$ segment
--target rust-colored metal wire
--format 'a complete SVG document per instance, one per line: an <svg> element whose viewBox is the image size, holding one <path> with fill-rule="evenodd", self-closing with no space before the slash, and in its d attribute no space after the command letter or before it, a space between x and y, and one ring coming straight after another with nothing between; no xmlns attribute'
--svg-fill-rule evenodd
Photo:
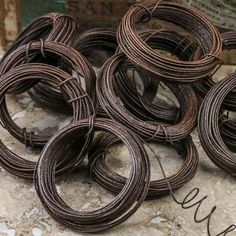
<svg viewBox="0 0 236 236"><path fill-rule="evenodd" d="M95 131L105 131L110 132L119 137L129 150L131 158L131 172L123 188L113 201L101 208L90 212L80 212L72 209L62 200L57 191L55 185L55 169L58 159L60 159L63 154L65 146L68 146L69 142L78 136L86 135L91 126L91 121L84 120L76 124L72 124L60 131L48 142L40 156L35 174L35 186L39 197L43 205L49 214L56 220L62 224L76 231L90 233L97 232L116 226L129 218L137 210L144 200L148 190L150 178L150 167L148 157L140 139L131 132L125 129L125 127L112 120L98 118L94 121L92 126Z"/></svg>
<svg viewBox="0 0 236 236"><path fill-rule="evenodd" d="M221 107L224 100L230 91L236 88L236 72L225 79L216 84L209 92L203 101L201 107L199 115L198 124L198 128L200 140L203 147L208 156L216 166L223 169L231 174L235 176L236 174L236 161L235 154L228 149L225 144L221 136L219 126L220 107Z"/></svg>
<svg viewBox="0 0 236 236"><path fill-rule="evenodd" d="M96 67L100 68L105 62L108 58L114 54L118 46L117 40L116 37L116 31L112 29L106 28L95 28L86 31L81 34L78 35L77 39L76 39L73 47L88 59L91 64ZM97 112L97 116L106 118L107 116L103 109L99 105Z"/></svg>
<svg viewBox="0 0 236 236"><path fill-rule="evenodd" d="M170 194L175 202L179 205L184 209L190 209L196 207L194 214L194 221L197 223L207 222L207 230L208 236L212 235L211 230L215 228L211 225L211 220L214 213L217 208L216 206L213 206L209 214L201 219L199 217L199 212L203 203L207 199L207 195L199 199L197 199L200 192L200 188L195 188L186 195L183 200L179 200L175 195L174 190L179 187L176 180L179 179L181 183L180 176L181 169L179 172L178 170L179 175L175 180L174 176L170 177L167 177L165 169L162 163L162 159L156 154L150 146L148 147L157 160L161 169L161 173L163 174L163 180L157 181L151 181L146 199L161 196L164 194ZM117 190L123 186L125 182L125 178L119 175L107 167L105 160L105 155L108 148L119 141L114 135L106 133L107 134L102 134L94 140L93 146L89 153L90 165L92 174L97 182L107 189L115 193L115 195ZM196 164L191 163L190 166L186 167L186 174L189 175L191 174L187 172L190 168L191 164L197 165L198 161L198 156L196 148L192 142L190 136L189 139L183 140L182 139L181 143L189 143L183 148L187 148L187 152L188 154L192 153L193 157L192 161ZM216 235L217 236L223 235L224 236L236 229L236 225L232 224L224 230ZM195 167L192 174L196 173L196 165ZM185 176L181 181L187 181ZM163 186L166 189L163 192ZM184 166L186 164L186 158ZM159 182L160 186L157 186Z"/></svg>
<svg viewBox="0 0 236 236"><path fill-rule="evenodd" d="M216 28L209 22L205 16L196 11L176 2L168 1L159 1L156 3L151 3L143 5L139 4L132 6L123 18L118 29L118 42L121 49L133 63L150 75L154 75L157 79L161 79L165 81L181 82L190 83L206 77L215 70L219 63L219 56L221 52L222 44L220 35ZM136 24L145 20L148 20L152 18L161 19L173 23L182 27L193 35L198 42L204 54L200 60L187 62L179 61L168 58L150 48L141 38L136 29Z"/></svg>
<svg viewBox="0 0 236 236"><path fill-rule="evenodd" d="M139 119L125 108L117 95L114 89L114 80L118 78L113 77L118 70L126 69L126 58L124 54L117 54L110 58L104 65L100 73L100 76L97 81L97 93L98 99L102 107L111 118L118 121L126 126L145 139L151 139L155 140L172 142L177 141L186 137L189 135L195 126L196 122L196 118L198 113L198 104L196 96L192 88L188 85L184 85L168 84L168 85L178 99L180 106L180 120L177 124L173 125L169 125L163 124L159 122L153 122L144 121Z"/></svg>
<svg viewBox="0 0 236 236"><path fill-rule="evenodd" d="M161 169L161 171L166 182L169 188L170 193L174 201L184 209L191 209L194 207L196 207L194 214L194 221L197 223L207 222L207 232L208 236L212 236L211 230L215 228L211 225L211 219L217 208L216 206L213 206L208 215L200 219L199 218L199 212L203 203L207 198L207 196L205 196L199 199L198 196L200 192L200 188L195 188L190 191L184 198L183 200L178 200L173 191L172 188L171 184L166 175L164 167L162 164L161 159L156 153L151 150L153 154L158 162ZM232 224L229 226L224 230L216 235L217 236L224 236L229 235L227 234L236 230L236 224Z"/></svg>
<svg viewBox="0 0 236 236"><path fill-rule="evenodd" d="M100 67L106 61L102 60L101 62L101 56L94 58L93 53L94 55L94 50L102 50L103 53L107 53L106 58L107 59L114 54L118 46L116 38L116 31L111 29L96 28L84 32L82 35L79 35L74 46L74 48L84 55L91 63L94 66ZM157 83L145 75L143 73L139 72L144 87L143 92L143 96L150 99L152 101L156 94L157 90ZM127 91L130 89L137 90L132 87L127 88L127 86L132 84L130 82L131 77L124 73L121 77L123 78L124 86L123 92ZM101 117L108 117L101 107L99 107L97 116ZM128 93L130 94L133 92L129 91ZM141 104L139 100L137 104ZM99 61L96 60L99 58ZM174 115L176 115L176 111Z"/></svg>
<svg viewBox="0 0 236 236"><path fill-rule="evenodd" d="M92 65L97 67L101 67L105 62L108 58L114 54L118 46L117 40L116 37L116 30L107 28L96 28L85 31L81 34L78 35L77 39L76 39L73 47L87 58ZM95 54L98 50L102 52L97 55Z"/></svg>
<svg viewBox="0 0 236 236"><path fill-rule="evenodd" d="M10 54L14 51L20 46L27 44L32 41L37 41L41 39L48 41L52 41L59 42L69 45L73 43L76 33L78 27L75 19L71 16L59 13L53 12L55 13L50 13L39 17L35 19L28 25L24 29L17 37L11 45L9 49L7 50L2 58L2 61Z"/></svg>
<svg viewBox="0 0 236 236"><path fill-rule="evenodd" d="M192 179L196 172L198 161L197 151L189 135L195 126L198 109L198 102L195 94L190 85L179 83L188 83L199 81L196 87L202 97L212 87L202 103L198 123L199 136L206 153L217 166L236 176L236 167L235 154L230 150L236 147L236 124L224 114L225 110L236 111L235 95L236 73L215 85L211 77L222 63L219 57L222 49L234 49L236 45L236 32L229 32L222 34L222 41L219 33L202 14L175 1L160 0L154 3L133 5L122 20L118 29L117 38L120 45L117 49L116 31L107 29L93 29L84 33L73 43L78 26L72 17L57 13L51 13L36 19L28 25L13 43L1 61L0 72L0 121L10 134L27 146L35 147L44 147L38 163L26 160L11 151L0 141L0 165L14 175L28 179L34 179L37 193L46 210L55 220L77 231L89 233L99 232L117 225L128 219L139 207L145 199L157 198L169 194L173 197L174 201L184 209L195 207L194 219L197 224L207 220L207 234L211 236L211 218L217 207L215 205L206 217L199 219L199 210L206 197L196 200L200 190L195 187L181 202L175 197L174 191ZM89 212L79 212L72 209L64 202L57 192L55 184L56 176L65 175L75 170L89 153L89 167L96 181L109 190L117 195L111 203L97 210ZM26 92L36 101L42 105L61 112L73 114L72 123L51 137L51 134L35 134L25 128L21 129L12 119L8 111L5 97L7 93L14 94ZM152 141L165 142L183 152L184 162L182 167L175 175L167 177L160 158L147 143ZM111 146L122 141L128 148L131 158L131 167L130 176L126 178L114 172L106 165L105 158L106 150ZM182 27L194 37L197 44L176 32L162 31L138 32L136 25L151 20L152 18L164 20ZM180 108L159 106L153 103L161 81L170 88L178 100ZM146 145L151 151L159 163L164 179L150 182L150 163L145 149ZM114 120L95 118L97 107L95 84L99 101L102 107L97 114L110 117ZM94 48L102 49L107 55L103 58L95 58L91 53ZM181 61L164 56L155 49L167 50L178 57ZM108 57L107 61L102 67L97 80L91 64L100 67ZM226 235L236 229L236 225L232 225L217 235ZM135 82L135 72L139 75L143 90L139 91ZM94 131L104 131L92 144ZM85 57L89 58L90 64Z"/></svg>
<svg viewBox="0 0 236 236"><path fill-rule="evenodd" d="M106 151L112 146L119 143L121 141L113 135L107 133L101 135L97 137L92 146L90 150L88 155L90 163L90 172L96 182L97 182L110 191L116 194L120 192L128 179L115 172L107 165L106 160ZM167 178L170 183L172 190L177 190L194 177L196 173L198 165L198 153L194 144L190 136L188 138L181 141L173 146L177 149L177 151L182 153L182 156L184 160L182 167L178 171L177 173ZM157 198L161 196L169 194L169 187L167 184L165 179L161 179L159 180L151 181L146 199L150 199Z"/></svg>
<svg viewBox="0 0 236 236"><path fill-rule="evenodd" d="M99 66L104 63L101 59L101 55L99 53L99 57L94 58L92 55L94 54L94 50L99 49L97 50L102 50L103 54L107 54L106 57L104 55L104 59L108 58L115 53L117 47L116 32L115 30L102 28L97 28L86 31L78 36L73 44L73 48L86 57L90 62L94 66ZM38 103L51 109L61 112L72 113L71 106L68 105L59 91L52 90L50 85L43 83L37 83L29 92L30 96ZM107 116L99 107L98 110L98 116Z"/></svg>
<svg viewBox="0 0 236 236"><path fill-rule="evenodd" d="M26 45L20 46L3 61L0 70L0 75L2 75L16 66L24 63L29 64L27 59L33 57L42 56L46 57L44 63L50 64L51 60L56 61L64 60L62 61L67 64L67 73L70 67L75 73L77 77L77 82L80 84L84 83L84 88L92 100L95 105L96 101L96 94L94 93L96 80L96 76L92 67L88 61L78 52L74 49L66 45L59 43L48 41L41 41L39 42L32 42ZM38 97L34 90L28 91L29 94L38 102L42 105L46 106L58 111L67 113L72 111L70 107L62 95L60 89L55 89L55 86L48 84L47 80L46 81L39 86L45 86L46 83L47 88L43 87L44 93L40 93L40 99L37 99ZM17 86L18 90L14 89L16 93L21 93L27 90L39 81L32 81L21 82L21 86Z"/></svg>
<svg viewBox="0 0 236 236"><path fill-rule="evenodd" d="M236 130L236 125L234 121L229 120L227 116L223 115L224 111L224 110L235 111L236 111L236 94L234 90L231 90L227 95L224 100L222 104L222 110L219 117L219 121L220 131L222 138L227 146L231 150L235 150L236 144L236 138L235 134ZM209 90L216 84L212 78L213 77L207 76L209 77L205 79L198 82L194 84L194 87L201 100L205 97ZM223 50L227 50L236 49L236 32L234 31L228 31L230 32L222 33L222 36L221 34L223 46ZM196 57L200 56L195 54L195 58ZM199 53L199 51L196 52Z"/></svg>
<svg viewBox="0 0 236 236"><path fill-rule="evenodd" d="M39 41L39 40L60 42L67 45L71 45L73 43L75 36L77 32L77 24L74 18L68 15L58 13L54 12L40 17L34 20L27 26L25 28L17 37L6 52L2 58L1 63L12 53L19 47L23 45L27 44L33 41ZM7 92L15 94L19 90L18 86L22 87L22 85L17 85L16 88L13 88Z"/></svg>
<svg viewBox="0 0 236 236"><path fill-rule="evenodd" d="M220 133L224 142L228 148L232 151L235 151L236 145L236 122L230 119L229 118L227 114L225 115L224 116L222 110L221 113L219 117L219 123Z"/></svg>
<svg viewBox="0 0 236 236"><path fill-rule="evenodd" d="M153 104L153 95L150 99L148 96L151 91L147 93L140 94L137 89L134 79L130 80L129 78L130 76L124 71L118 71L118 78L114 80L114 84L115 90L127 110L128 110L137 117L144 120L160 120L166 122L177 122L178 118L179 110L175 107L171 107L169 108L163 105L164 106ZM178 33L170 31L154 31L150 30L141 33L140 35L146 42L150 47L156 50L163 50L169 52L183 60L189 60L192 55L196 49L196 44L191 42L184 36L178 34ZM155 80L145 75L141 71L136 68L137 72L142 73L142 81L146 81L151 80L154 84ZM132 70L133 65L131 65Z"/></svg>
<svg viewBox="0 0 236 236"><path fill-rule="evenodd" d="M35 147L36 146L43 146L47 142L51 135L52 134L35 134L33 131L29 132L24 128L20 128L12 119L7 109L6 104L5 95L10 88L19 82L30 80L39 80L44 79L59 86L63 91L66 101L71 104L73 111L73 117L72 122L95 116L95 111L91 100L87 93L83 90L79 84L73 80L71 76L65 72L57 68L48 65L38 64L33 64L21 65L4 74L1 78L0 85L0 99L1 103L0 110L0 116L3 127L7 129L11 135L12 135L27 146ZM35 165L35 162L26 160L10 151L1 141L0 144L0 162L2 166L10 172L20 177L32 179ZM62 159L62 163L58 162L62 169L58 169L59 173L63 173L70 172L71 166L64 165L67 163L67 155L76 156L80 150L87 141L79 140L81 141L71 140L74 148L70 151L66 149L69 154L65 153L65 159Z"/></svg>
<svg viewBox="0 0 236 236"><path fill-rule="evenodd" d="M207 78L196 83L194 86L197 92L202 99L203 99L212 86L216 85L215 84L214 79L213 81L212 77L208 76ZM235 31L231 31L221 34L223 46L223 50L229 50L236 49L236 32ZM236 111L236 95L235 91L231 91L226 97L222 105L222 108L232 111Z"/></svg>
<svg viewBox="0 0 236 236"><path fill-rule="evenodd" d="M111 29L96 28L84 32L83 34L79 35L75 43L74 48L84 55L90 61L93 66L99 67L103 65L105 61L103 59L101 62L101 56L99 56L99 61L97 61L97 56L95 59L93 55L95 50L102 50L103 53L107 53L106 59L112 56L116 51L118 44L116 38L116 31ZM143 96L151 100L152 101L156 94L158 84L154 81L145 75L143 73L139 72L143 85L144 89L143 90ZM120 75L123 80L124 87L123 92L127 91L130 89L137 90L132 87L127 88L127 86L131 84L131 77L126 74ZM98 109L98 116L107 118L108 117L105 111L100 106ZM129 95L133 92L129 91ZM137 102L140 104L140 101Z"/></svg>

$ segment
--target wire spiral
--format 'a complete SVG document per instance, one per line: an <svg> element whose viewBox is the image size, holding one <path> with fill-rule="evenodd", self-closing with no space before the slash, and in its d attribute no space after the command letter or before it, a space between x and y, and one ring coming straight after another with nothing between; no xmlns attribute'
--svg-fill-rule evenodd
<svg viewBox="0 0 236 236"><path fill-rule="evenodd" d="M203 202L207 199L207 196L205 196L199 200L194 202L192 202L196 199L200 192L200 188L195 188L188 193L182 201L179 201L176 197L172 190L171 184L166 176L164 169L164 168L161 162L161 158L155 154L156 153L152 151L156 158L158 162L165 180L169 188L170 193L174 201L184 209L188 209L192 208L196 206L196 210L194 214L194 221L197 223L201 223L205 221L207 221L207 230L208 236L212 236L211 229L211 219L213 215L217 208L216 206L213 206L209 214L203 218L202 219L198 219L197 217L201 206ZM227 234L236 230L236 224L231 224L231 225L221 232L217 234L216 235L216 236L220 236L221 235L226 236Z"/></svg>

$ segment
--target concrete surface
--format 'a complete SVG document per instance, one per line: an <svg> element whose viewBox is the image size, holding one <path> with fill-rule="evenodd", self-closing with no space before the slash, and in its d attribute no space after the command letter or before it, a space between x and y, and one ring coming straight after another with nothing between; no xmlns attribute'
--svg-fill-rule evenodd
<svg viewBox="0 0 236 236"><path fill-rule="evenodd" d="M66 228L55 222L45 211L39 201L32 183L15 177L4 170L0 167L0 236L24 236L28 235L39 236L55 235L56 236L66 236L81 235ZM206 223L200 224L196 224L193 220L194 209L184 210L173 201L171 197L166 197L159 200L145 202L141 207L129 220L115 228L98 235L129 236L133 235L137 236L141 235L156 236L183 236L187 235L196 236L206 236ZM212 235L216 235L231 224L236 222L236 204L235 200L236 190L235 180L226 173L214 166L207 157L200 144L196 130L195 130L192 135L199 152L200 158L200 163L198 172L195 178L176 193L177 198L182 200L189 191L196 187L200 187L200 196L209 195L208 199L204 203L200 210L200 218L208 214L211 208L217 204L217 209L212 219ZM79 171L69 178L60 179L57 184L57 189L64 200L74 208L80 210L91 210L102 206L109 202L114 196L99 186L90 179L85 163ZM50 129L52 132L68 123L70 118L46 110L39 107L25 94L16 97L8 96L7 100L9 105L10 112L16 122L23 127L25 126L40 132ZM122 146L116 146L110 150L108 162L116 171L127 176L129 172L129 161L126 148ZM162 157L164 166L168 174L174 173L181 165L181 159L174 149L168 148L162 145L153 145L154 150ZM4 130L0 127L1 138L5 144L15 152L27 158L36 160L39 153L25 147L13 138ZM157 162L151 158L152 168L152 178L160 178L161 174ZM232 67L226 67L218 75L219 78L232 71L236 70ZM235 231L228 235L236 235Z"/></svg>

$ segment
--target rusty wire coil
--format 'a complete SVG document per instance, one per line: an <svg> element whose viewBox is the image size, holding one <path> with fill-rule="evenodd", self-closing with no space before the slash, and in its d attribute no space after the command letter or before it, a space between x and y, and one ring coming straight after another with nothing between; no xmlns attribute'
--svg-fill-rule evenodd
<svg viewBox="0 0 236 236"><path fill-rule="evenodd" d="M117 47L116 34L115 30L110 29L98 28L94 28L96 29L89 30L78 36L73 44L73 48L86 57L94 67L94 60L90 61L92 52L91 49L101 49L103 52L108 54L107 57L114 54ZM63 97L59 92L52 89L50 85L43 83L37 83L29 92L30 95L35 101L43 106L48 107L57 111L61 112L65 112L71 114L72 112L72 108L65 101ZM98 116L107 116L99 107L98 110ZM99 56L99 63L95 58L95 66L102 64ZM56 105L60 103L60 106ZM63 110L62 106L63 104Z"/></svg>
<svg viewBox="0 0 236 236"><path fill-rule="evenodd" d="M231 90L227 95L224 100L222 104L222 110L220 114L219 119L220 132L223 139L225 143L230 150L235 150L236 144L236 134L235 136L236 128L236 124L225 115L223 115L223 111L225 110L232 111L236 111L236 94L234 90ZM200 100L204 98L210 89L212 87L216 84L212 78L213 77L209 77L205 79L198 82L194 84L194 87L197 93L200 97ZM236 32L234 31L228 31L230 32L222 33L222 36L221 34L223 46L223 50L229 50L236 49ZM196 52L199 53L199 51ZM195 57L197 56L196 54Z"/></svg>
<svg viewBox="0 0 236 236"><path fill-rule="evenodd" d="M121 49L133 63L149 74L165 81L182 82L190 83L206 77L208 75L214 72L220 62L219 57L222 48L222 44L220 35L216 28L209 22L205 16L194 10L176 2L164 1L159 1L156 3L151 3L143 5L139 4L132 6L123 18L118 29L118 42ZM149 20L153 18L164 20L175 24L183 28L194 36L203 51L203 55L201 60L186 62L170 59L151 49L141 38L136 29L136 24L141 22Z"/></svg>
<svg viewBox="0 0 236 236"><path fill-rule="evenodd" d="M127 65L126 60L126 56L123 54L117 54L110 58L104 65L100 73L100 77L98 79L96 88L98 99L102 107L111 118L118 121L126 126L145 139L148 139L171 142L173 141L177 141L186 137L189 135L195 126L196 122L196 118L198 113L198 103L197 98L192 88L188 85L166 84L172 91L175 95L180 105L179 118L179 122L173 125L169 125L154 121L144 121L139 119L125 108L119 98L116 94L114 87L115 73L119 71L125 70ZM131 64L128 62L129 68Z"/></svg>
<svg viewBox="0 0 236 236"><path fill-rule="evenodd" d="M58 89L55 89L55 86L45 81L41 82L39 82L36 84L29 90L27 92L34 101L42 107L61 113L69 115L72 115L73 111L71 105L67 103L64 97Z"/></svg>
<svg viewBox="0 0 236 236"><path fill-rule="evenodd" d="M235 154L227 148L221 136L220 132L219 123L220 109L224 100L229 93L231 91L236 88L236 72L228 77L216 84L212 88L204 99L202 103L199 115L198 122L198 130L201 143L204 149L208 156L216 166L223 169L233 175L236 175L236 161Z"/></svg>
<svg viewBox="0 0 236 236"><path fill-rule="evenodd" d="M94 58L94 51L91 51L91 49L100 50L104 53L107 53L105 59L107 59L115 53L118 46L116 38L116 31L111 29L96 28L84 32L83 34L79 35L74 45L74 48L84 55L90 61L93 66L99 67L104 64L105 60L97 61L98 57ZM143 85L143 96L151 100L152 101L156 95L157 89L158 84L154 81L145 75L143 73L139 72ZM99 106L97 115L100 117L108 117L105 111ZM124 74L122 78L130 84L130 77ZM101 54L98 59L101 60Z"/></svg>
<svg viewBox="0 0 236 236"><path fill-rule="evenodd" d="M221 111L221 113L219 117L219 123L220 133L224 142L231 151L235 151L236 149L236 122L232 120L230 120L227 114L225 115L224 116L223 111Z"/></svg>
<svg viewBox="0 0 236 236"><path fill-rule="evenodd" d="M4 74L1 78L0 85L0 99L1 103L0 110L0 116L3 127L7 129L11 135L12 135L27 146L35 147L36 146L43 146L47 142L51 135L52 134L41 135L43 134L35 134L33 131L29 132L24 128L20 128L11 118L6 106L5 96L9 88L20 82L28 80L39 80L44 79L53 83L60 87L65 95L65 99L70 103L73 109L73 117L72 122L75 122L85 118L93 117L96 114L91 100L88 95L74 79L67 73L57 68L48 65L36 64L31 64L21 65ZM35 165L35 162L26 160L10 151L1 141L0 144L1 145L0 152L0 162L2 166L10 172L20 177L32 179ZM73 140L71 141L75 148L72 150L64 149L74 157L73 164L78 155L78 151L87 143L82 140L78 143ZM62 169L58 173L65 173L71 170L71 166L64 166L67 161L68 157L65 153L65 160L62 159L62 163L59 163Z"/></svg>
<svg viewBox="0 0 236 236"><path fill-rule="evenodd" d="M96 28L85 31L81 34L78 35L73 46L76 50L86 57L91 64L96 67L99 68L103 65L108 58L114 54L118 46L117 40L116 37L116 31L112 29L106 28ZM97 112L97 116L102 117L107 117L107 115L99 105Z"/></svg>
<svg viewBox="0 0 236 236"><path fill-rule="evenodd" d="M93 66L100 67L104 64L107 59L113 55L114 55L117 49L118 45L116 38L116 31L111 29L100 28L97 28L86 31L79 36L74 45L74 48L84 55L90 62ZM145 75L143 73L139 72L143 85L143 96L151 100L152 101L156 95L158 84L154 81ZM91 58L91 54L95 53L90 49L98 49L103 51L107 53L105 60L100 61L98 62L96 58ZM98 117L108 117L104 110L100 106L98 110ZM130 77L125 74L122 78L129 83ZM101 60L101 55L98 59Z"/></svg>
<svg viewBox="0 0 236 236"><path fill-rule="evenodd" d="M88 154L90 166L90 172L96 182L97 182L110 191L116 194L120 192L125 184L127 179L114 171L107 165L106 160L106 151L114 145L119 143L121 141L113 135L107 133L101 135L96 138ZM177 173L167 178L171 186L172 190L177 190L194 177L196 173L199 159L197 150L190 136L188 138L181 141L173 146L181 153L184 160L183 166L179 169ZM160 197L166 195L170 193L169 187L165 179L161 179L159 180L151 181L146 199L151 199Z"/></svg>
<svg viewBox="0 0 236 236"><path fill-rule="evenodd" d="M203 99L212 86L216 85L212 78L208 76L207 78L196 83L194 86L196 90L196 91L202 99ZM235 31L231 31L221 34L223 46L223 50L229 50L236 49L236 32ZM222 108L232 111L236 111L236 93L235 91L231 91L226 97L222 105Z"/></svg>
<svg viewBox="0 0 236 236"><path fill-rule="evenodd" d="M54 12L37 18L30 23L17 37L3 56L1 63L12 53L19 47L25 44L27 44L33 41L37 41L41 40L50 41L60 42L64 44L71 45L74 41L75 36L77 32L77 24L74 18L68 15L63 14ZM17 85L16 88L13 88L7 92L15 94L19 90L18 86L22 87L24 85Z"/></svg>
<svg viewBox="0 0 236 236"><path fill-rule="evenodd" d="M116 37L116 30L107 28L95 28L86 31L81 34L78 35L73 46L74 48L87 58L92 65L98 67L98 68L102 66L108 58L114 54L118 46L117 40ZM103 53L96 55L96 50L99 50Z"/></svg>
<svg viewBox="0 0 236 236"><path fill-rule="evenodd" d="M78 136L84 136L88 131L91 124L88 120L84 120L76 124L72 124L57 133L47 144L42 152L36 168L35 177L35 186L39 197L43 205L49 214L56 220L62 224L75 230L88 233L97 232L116 226L129 218L137 210L144 200L148 190L150 179L150 165L147 154L140 139L134 134L123 126L112 120L97 118L92 125L95 131L105 131L110 132L117 136L127 147L130 153L132 166L130 174L123 188L113 201L101 208L90 212L81 212L71 209L63 200L59 195L55 186L55 167L57 162L63 155L64 149L70 142L72 140Z"/></svg>
<svg viewBox="0 0 236 236"><path fill-rule="evenodd" d="M69 72L74 71L77 77L78 84L84 84L84 88L92 100L95 105L96 101L96 96L94 92L96 80L96 76L93 69L88 61L78 52L72 48L68 46L61 43L54 42L48 41L40 41L38 42L32 42L26 45L20 46L3 61L0 70L0 75L2 75L16 66L27 62L27 59L31 57L43 56L45 60L44 63L50 64L51 60L56 61L64 60L62 62L67 63L67 67L66 71ZM18 86L18 90L15 90L15 92L20 93L26 91L40 104L61 112L72 113L70 106L65 100L61 93L60 89L55 89L55 86L51 85L46 81L39 86L43 86L41 92L41 99L37 99L37 90L31 90L29 91L27 90L39 81L33 81L31 82L27 81L20 84L23 86ZM42 94L42 90L45 92Z"/></svg>
<svg viewBox="0 0 236 236"><path fill-rule="evenodd" d="M141 119L150 120L161 120L165 122L178 122L178 108L174 107L170 107L162 106L153 104L153 96L148 97L151 91L147 93L140 94L137 90L136 85L134 78L132 80L128 79L130 77L123 71L118 72L119 77L114 82L115 91L118 93L121 100L127 110L128 110L137 117ZM156 31L150 30L141 33L140 35L152 49L158 50L157 49L169 52L185 61L190 59L194 53L197 47L197 45L189 40L185 37L175 32L169 31ZM151 79L154 84L155 80L147 76L145 77L142 71L138 70L139 73L142 73L142 81L149 81L146 79ZM120 51L118 48L118 52ZM155 90L152 91L155 92Z"/></svg>
<svg viewBox="0 0 236 236"><path fill-rule="evenodd" d="M114 54L117 47L116 34L115 30L99 28L96 28L91 30L86 31L78 36L72 46L76 50L87 58L93 66L94 66L91 62L90 57L92 57L88 53L92 53L91 49L97 48L101 49L106 53L108 57ZM57 91L51 88L50 84L41 83L37 83L29 92L30 96L38 103L44 106L57 111L71 114L72 110L71 106L66 103L65 100L59 91ZM104 112L98 109L98 115L102 115L105 116ZM102 63L99 56L99 62L98 62L96 58L95 62L100 63ZM60 103L60 106L56 105ZM63 104L63 108L61 107Z"/></svg>
<svg viewBox="0 0 236 236"><path fill-rule="evenodd" d="M23 65L16 67L5 74L1 77L0 88L0 99L1 103L0 110L0 115L1 121L4 127L17 139L21 142L29 146L43 146L47 142L51 135L52 134L45 135L29 133L25 130L20 128L12 119L9 113L6 105L5 96L10 88L18 82L29 80L45 80L52 83L57 87L62 88L63 93L65 93L65 98L69 104L71 104L73 111L73 121L76 121L87 118L94 114L94 109L92 101L88 94L86 93L73 77L72 77L65 72L54 67L41 64L36 64L33 63L29 64ZM70 87L67 86L69 83ZM67 89L65 91L64 87Z"/></svg>
<svg viewBox="0 0 236 236"><path fill-rule="evenodd" d="M88 30L79 35L77 39L75 41L74 48L81 53L89 60L92 65L100 68L105 62L108 58L114 54L118 46L117 40L116 37L116 31L112 29L104 28L96 28L94 29ZM98 108L97 115L98 117L102 117L106 118L108 116L100 106ZM93 56L94 54L94 50L99 50L103 52L101 53L100 53L98 58L98 55Z"/></svg>
<svg viewBox="0 0 236 236"><path fill-rule="evenodd" d="M17 37L13 42L10 47L2 57L2 61L10 54L14 51L20 46L27 44L32 41L37 41L41 39L48 41L52 41L59 42L69 45L71 45L74 41L75 36L77 32L77 24L74 18L68 15L63 14L54 12L37 18L35 19L27 26L24 29Z"/></svg>

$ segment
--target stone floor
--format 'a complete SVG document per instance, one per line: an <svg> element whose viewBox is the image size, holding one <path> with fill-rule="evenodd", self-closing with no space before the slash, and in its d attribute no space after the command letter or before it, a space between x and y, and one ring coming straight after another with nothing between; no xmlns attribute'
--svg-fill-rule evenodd
<svg viewBox="0 0 236 236"><path fill-rule="evenodd" d="M37 196L32 183L15 177L0 167L0 236L24 236L28 235L39 236L55 235L58 236L66 236L81 235L62 226L49 217L43 208ZM158 200L144 202L138 211L126 222L112 229L101 234L101 235L128 236L134 235L163 236L167 235L180 236L188 235L195 236L206 236L206 223L196 224L193 219L194 215L194 209L184 210L173 201L171 197L166 197ZM217 209L212 219L212 235L216 235L231 224L236 222L236 203L235 199L236 191L235 179L214 166L209 160L201 147L196 129L192 135L199 152L200 158L200 162L198 172L195 178L176 193L177 198L182 200L189 191L196 187L200 187L200 196L209 195L200 210L200 218L208 214L213 206L216 205ZM103 206L111 200L114 196L99 186L90 179L85 163L79 171L69 178L64 178L57 182L57 187L58 191L65 201L75 209L82 210L90 210ZM20 96L7 98L8 106L13 119L22 127L32 128L41 132L48 130L54 131L66 125L71 119L62 115L53 113L37 106L26 94ZM129 161L126 148L122 146L116 146L109 151L108 163L117 171L122 174L128 175L129 171ZM174 173L180 167L182 162L180 157L175 150L164 146L155 144L153 148L162 158L164 166L168 174ZM2 141L13 151L21 155L25 158L33 159L37 159L39 153L25 147L14 139L4 130L0 127L1 137ZM160 169L156 161L151 158L152 170L152 179L161 178ZM222 78L228 73L235 71L235 67L226 67L218 74L218 78ZM236 235L235 231L229 235Z"/></svg>

